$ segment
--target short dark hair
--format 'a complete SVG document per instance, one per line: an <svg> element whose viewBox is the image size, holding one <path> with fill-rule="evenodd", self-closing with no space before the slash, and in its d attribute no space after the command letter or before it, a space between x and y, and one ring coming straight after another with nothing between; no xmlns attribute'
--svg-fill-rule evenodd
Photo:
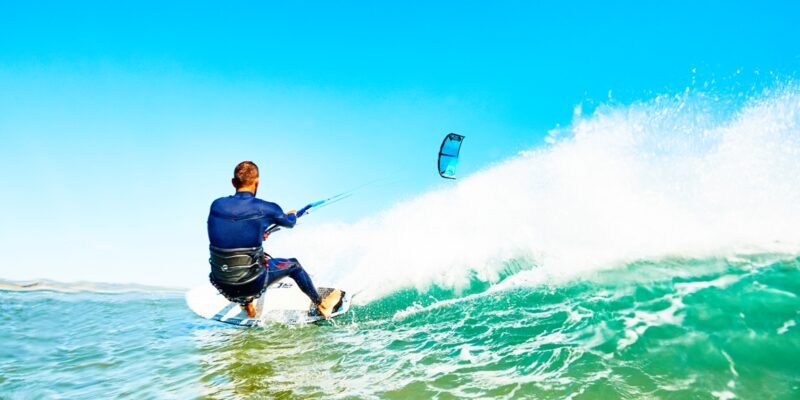
<svg viewBox="0 0 800 400"><path fill-rule="evenodd" d="M252 185L259 176L259 171L257 165L251 161L243 161L236 166L234 172L233 181L234 185L237 189L246 186Z"/></svg>

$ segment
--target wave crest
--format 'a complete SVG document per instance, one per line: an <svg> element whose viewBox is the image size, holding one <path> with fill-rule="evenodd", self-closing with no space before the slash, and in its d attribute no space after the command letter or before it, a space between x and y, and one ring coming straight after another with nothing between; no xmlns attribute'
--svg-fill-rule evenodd
<svg viewBox="0 0 800 400"><path fill-rule="evenodd" d="M402 288L435 286L465 288L475 276L486 282L498 281L511 260L523 260L543 280L558 276L569 276L633 260L678 255L697 257L728 252L797 252L800 247L800 123L800 90L794 84L748 99L734 109L700 93L666 96L627 106L603 106L587 117L577 116L569 127L552 131L545 147L534 149L458 181L454 186L424 194L375 216L350 225L332 224L278 238L272 245L277 251L300 255L306 265L313 265L318 279L360 292L358 301L364 303Z"/></svg>

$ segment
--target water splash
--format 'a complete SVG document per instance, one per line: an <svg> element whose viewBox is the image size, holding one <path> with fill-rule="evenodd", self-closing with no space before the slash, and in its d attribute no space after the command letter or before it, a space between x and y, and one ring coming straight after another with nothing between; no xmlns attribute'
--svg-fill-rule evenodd
<svg viewBox="0 0 800 400"><path fill-rule="evenodd" d="M332 283L361 292L356 301L363 303L406 287L424 289L432 285L457 289L467 287L472 279L495 282L509 261L523 259L537 268L514 278L536 284L637 260L673 256L703 257L708 255L753 252L797 252L800 247L800 119L800 87L786 83L734 105L720 103L718 97L690 91L673 96L663 96L631 105L602 105L589 116L577 114L571 126L550 132L547 147L534 149L459 181L455 187L430 192L352 225L327 225L279 238L269 245L278 253L296 254L315 271L318 282Z"/></svg>

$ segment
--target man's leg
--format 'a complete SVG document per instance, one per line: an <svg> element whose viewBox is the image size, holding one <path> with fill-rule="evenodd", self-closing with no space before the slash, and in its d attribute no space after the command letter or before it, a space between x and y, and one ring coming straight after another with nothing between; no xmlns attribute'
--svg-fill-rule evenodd
<svg viewBox="0 0 800 400"><path fill-rule="evenodd" d="M267 285L277 280L287 276L291 277L298 285L303 292L307 295L316 306L325 319L329 319L333 308L341 297L341 292L337 290L334 291L323 299L320 296L310 277L298 261L294 258L288 259L276 259L274 258L269 260L269 277Z"/></svg>
<svg viewBox="0 0 800 400"><path fill-rule="evenodd" d="M249 318L253 318L257 315L257 311L254 304L252 299L244 305L242 307L243 309L247 314Z"/></svg>
<svg viewBox="0 0 800 400"><path fill-rule="evenodd" d="M267 286L274 282L287 276L291 277L298 285L303 292L308 296L315 305L321 303L321 299L310 277L300 264L296 259L290 259L274 258L269 260L269 276Z"/></svg>
<svg viewBox="0 0 800 400"><path fill-rule="evenodd" d="M211 282L223 296L225 296L229 301L239 303L244 311L247 313L248 317L253 318L256 316L256 310L253 301L255 297L260 296L267 282L268 274L265 270L261 275L251 282L244 284L228 284L215 281L211 273L209 277Z"/></svg>

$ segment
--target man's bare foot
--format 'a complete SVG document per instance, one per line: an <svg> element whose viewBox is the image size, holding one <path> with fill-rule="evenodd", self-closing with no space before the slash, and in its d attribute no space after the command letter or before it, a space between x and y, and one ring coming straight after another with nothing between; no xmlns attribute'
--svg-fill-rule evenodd
<svg viewBox="0 0 800 400"><path fill-rule="evenodd" d="M318 311L326 320L330 318L334 308L341 298L342 293L339 289L335 289L327 295L317 306Z"/></svg>
<svg viewBox="0 0 800 400"><path fill-rule="evenodd" d="M242 306L242 308L247 314L249 318L254 318L256 315L256 309L253 303L254 302L248 302L246 306Z"/></svg>

